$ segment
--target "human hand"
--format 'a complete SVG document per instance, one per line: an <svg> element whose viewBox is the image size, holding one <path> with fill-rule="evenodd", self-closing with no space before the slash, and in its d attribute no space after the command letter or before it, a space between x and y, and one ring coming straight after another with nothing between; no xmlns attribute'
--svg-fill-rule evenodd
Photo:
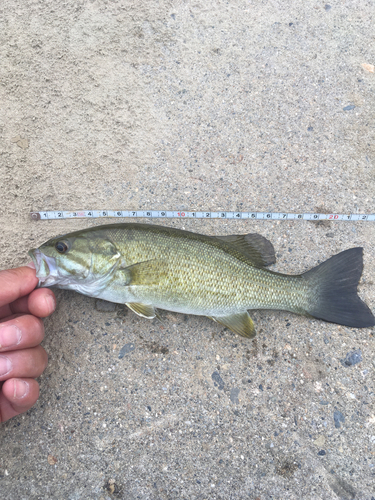
<svg viewBox="0 0 375 500"><path fill-rule="evenodd" d="M26 411L34 405L39 396L39 386L34 378L40 376L47 365L47 354L40 344L44 336L44 327L41 318L48 316L55 310L56 304L55 297L52 291L47 288L35 289L38 282L33 264L9 270L0 271L0 422L4 422L17 415Z"/></svg>

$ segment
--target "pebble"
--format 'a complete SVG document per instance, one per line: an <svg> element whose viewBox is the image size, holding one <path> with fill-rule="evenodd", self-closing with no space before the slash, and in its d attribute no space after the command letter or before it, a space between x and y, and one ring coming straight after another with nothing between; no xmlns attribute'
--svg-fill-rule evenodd
<svg viewBox="0 0 375 500"><path fill-rule="evenodd" d="M320 450L318 453L319 456L322 456L326 455L326 451L324 450Z"/></svg>
<svg viewBox="0 0 375 500"><path fill-rule="evenodd" d="M126 343L122 348L119 353L118 358L121 359L127 354L131 352L135 349L135 344L133 343Z"/></svg>
<svg viewBox="0 0 375 500"><path fill-rule="evenodd" d="M239 404L239 400L238 397L240 390L239 388L232 388L230 392L230 398L231 402L235 404Z"/></svg>
<svg viewBox="0 0 375 500"><path fill-rule="evenodd" d="M356 106L354 105L349 105L343 108L344 111L349 111L355 109Z"/></svg>
<svg viewBox="0 0 375 500"><path fill-rule="evenodd" d="M360 349L357 350L348 352L344 360L340 360L341 364L346 367L348 367L356 364L361 362L362 360L362 354Z"/></svg>
<svg viewBox="0 0 375 500"><path fill-rule="evenodd" d="M322 447L325 443L325 437L321 435L314 441L314 444L318 447Z"/></svg>
<svg viewBox="0 0 375 500"><path fill-rule="evenodd" d="M341 423L343 423L345 422L345 418L343 414L339 411L335 411L333 416L334 416L335 427L338 428L340 428L341 427Z"/></svg>
<svg viewBox="0 0 375 500"><path fill-rule="evenodd" d="M211 377L214 382L215 387L218 387L219 390L223 390L224 386L224 382L220 375L217 371L216 371L212 373Z"/></svg>

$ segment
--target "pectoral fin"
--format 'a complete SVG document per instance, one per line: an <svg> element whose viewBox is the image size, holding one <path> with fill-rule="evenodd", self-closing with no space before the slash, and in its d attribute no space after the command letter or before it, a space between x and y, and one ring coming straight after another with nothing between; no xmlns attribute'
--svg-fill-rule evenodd
<svg viewBox="0 0 375 500"><path fill-rule="evenodd" d="M254 324L252 320L247 312L243 313L220 317L210 317L215 321L223 325L228 328L235 333L247 338L253 338L256 334Z"/></svg>
<svg viewBox="0 0 375 500"><path fill-rule="evenodd" d="M139 303L126 303L127 306L134 312L138 315L145 318L149 319L153 319L154 317L158 317L158 319L161 319L155 308L151 305Z"/></svg>
<svg viewBox="0 0 375 500"><path fill-rule="evenodd" d="M117 272L117 279L126 286L130 285L133 286L146 286L159 285L165 277L167 273L167 264L161 260L153 259L151 260L137 263L127 267L120 268Z"/></svg>

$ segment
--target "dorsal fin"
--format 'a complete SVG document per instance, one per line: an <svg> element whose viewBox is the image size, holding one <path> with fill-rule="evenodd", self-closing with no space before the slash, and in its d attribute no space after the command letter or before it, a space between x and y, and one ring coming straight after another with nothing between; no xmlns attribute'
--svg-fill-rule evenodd
<svg viewBox="0 0 375 500"><path fill-rule="evenodd" d="M215 236L214 238L224 242L232 246L246 256L255 266L262 267L268 266L275 263L276 260L274 248L271 242L261 235L254 233L243 235Z"/></svg>

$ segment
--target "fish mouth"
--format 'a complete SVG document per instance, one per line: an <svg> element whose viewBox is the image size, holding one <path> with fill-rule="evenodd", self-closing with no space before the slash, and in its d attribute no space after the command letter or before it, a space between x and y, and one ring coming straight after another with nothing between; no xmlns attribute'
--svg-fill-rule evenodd
<svg viewBox="0 0 375 500"><path fill-rule="evenodd" d="M61 277L54 257L50 257L45 255L38 249L34 249L27 252L32 259L36 269L36 276L39 281L37 287L47 287L52 286L61 282Z"/></svg>

